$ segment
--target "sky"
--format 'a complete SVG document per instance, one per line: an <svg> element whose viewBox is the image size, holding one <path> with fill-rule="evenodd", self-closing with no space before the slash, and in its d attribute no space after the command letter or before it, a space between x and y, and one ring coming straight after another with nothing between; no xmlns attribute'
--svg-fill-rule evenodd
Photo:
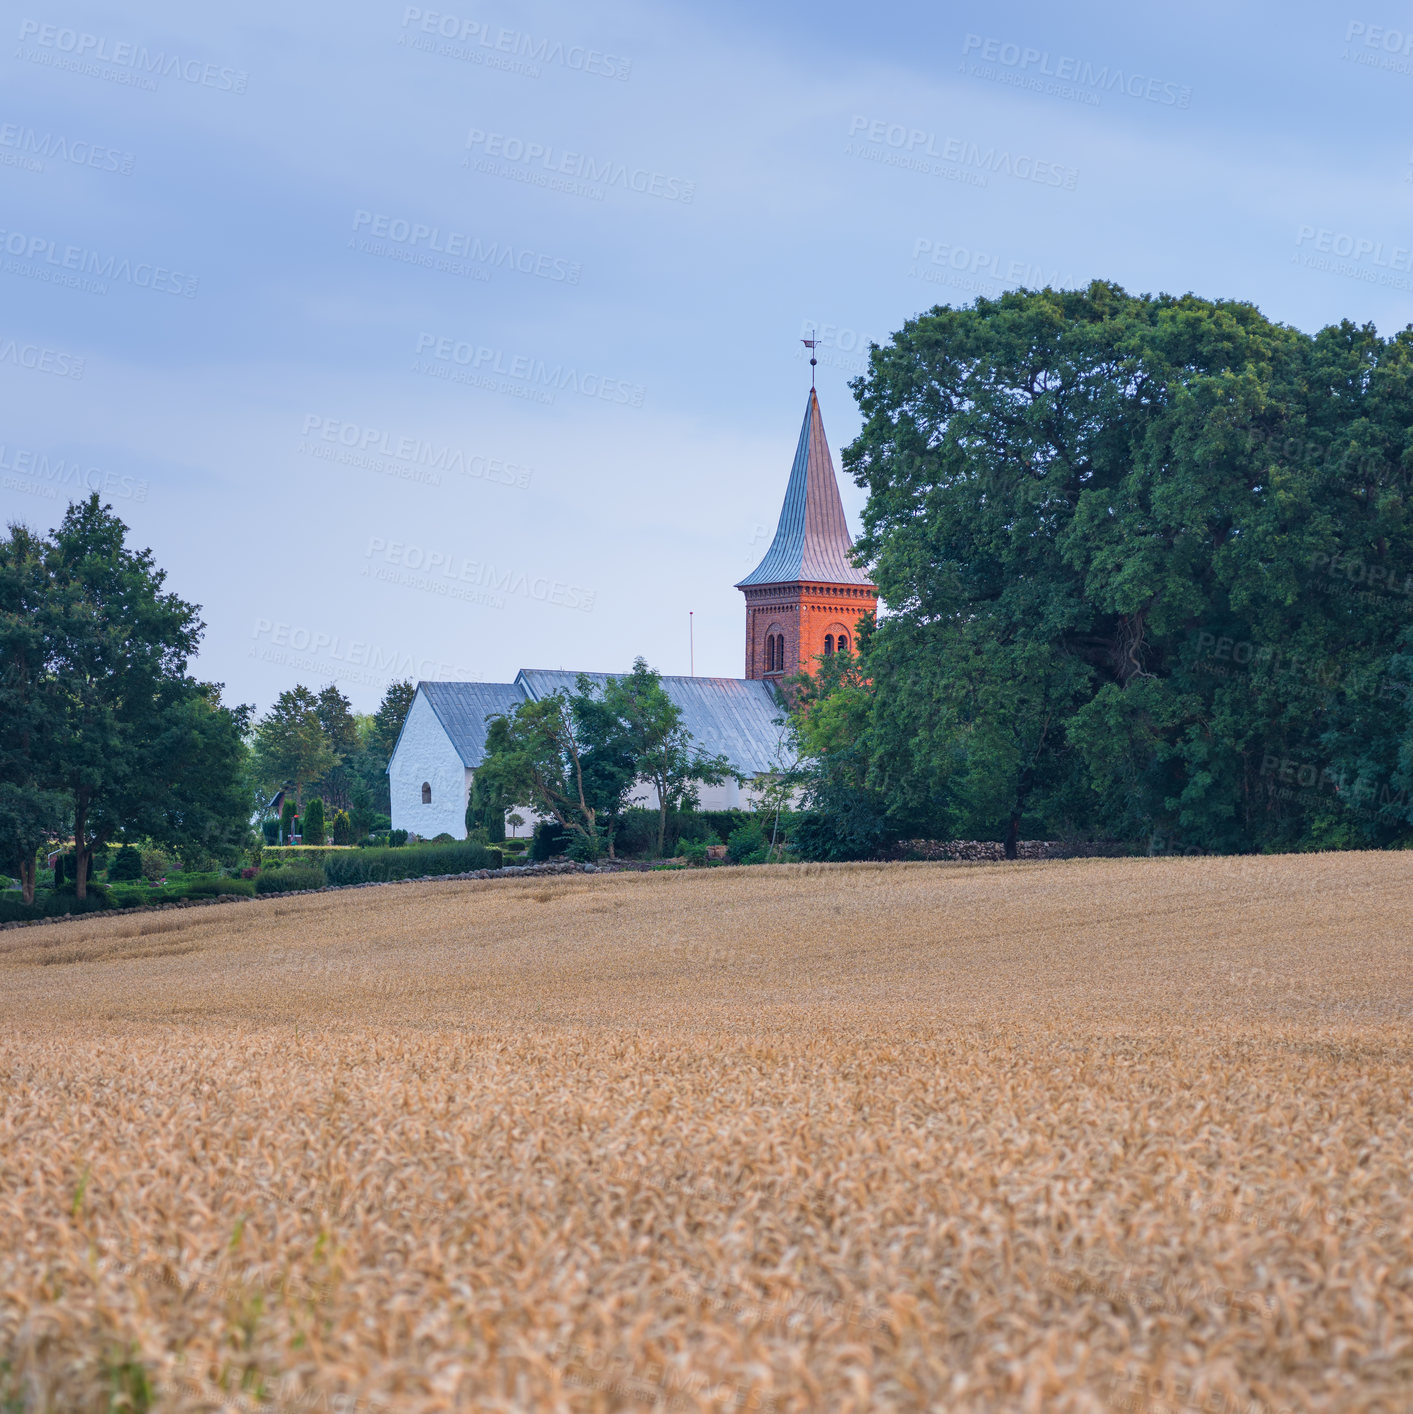
<svg viewBox="0 0 1413 1414"><path fill-rule="evenodd" d="M1248 5L948 4L569 4L446 0L451 9L368 0L228 6L21 0L0 14L0 320L0 507L5 519L48 531L73 499L97 489L207 625L194 672L263 711L285 687L335 683L366 712L395 678L510 680L521 666L622 671L639 655L667 674L742 675L745 608L733 584L757 564L773 535L810 383L802 336L818 331L820 404L836 459L861 425L849 384L866 369L867 348L927 309L1017 288L1113 280L1131 290L1250 300L1273 319L1310 331L1346 318L1392 332L1413 320L1413 11L1378 0ZM856 529L864 493L844 479L844 507Z"/></svg>

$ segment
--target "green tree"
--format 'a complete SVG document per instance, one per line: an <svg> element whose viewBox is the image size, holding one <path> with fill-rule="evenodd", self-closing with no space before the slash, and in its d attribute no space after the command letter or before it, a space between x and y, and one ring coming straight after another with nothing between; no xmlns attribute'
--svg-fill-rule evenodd
<svg viewBox="0 0 1413 1414"><path fill-rule="evenodd" d="M325 842L325 820L324 801L316 795L306 808L303 819L302 838L304 844L322 846Z"/></svg>
<svg viewBox="0 0 1413 1414"><path fill-rule="evenodd" d="M542 815L552 817L564 830L597 844L603 799L595 793L592 755L597 743L590 730L600 719L584 709L599 696L595 684L582 674L577 681L575 695L559 691L518 705L509 713L489 718L485 757L475 776L481 800L491 802L507 801L532 808Z"/></svg>
<svg viewBox="0 0 1413 1414"><path fill-rule="evenodd" d="M76 893L82 900L94 851L116 836L144 836L182 848L236 847L246 831L247 801L242 787L245 711L222 707L218 687L194 681L184 669L202 634L197 608L162 590L165 574L155 567L150 552L127 549L125 525L95 495L70 507L45 547L46 593L43 621L46 659L42 709L47 738L37 779L45 788L65 794L74 827Z"/></svg>
<svg viewBox="0 0 1413 1414"><path fill-rule="evenodd" d="M42 786L48 724L43 707L47 685L47 653L45 635L48 584L43 541L21 525L12 525L6 538L0 541L0 860L19 877L25 903L33 903L37 875L36 854L46 844L57 838L67 823L67 802L63 796Z"/></svg>
<svg viewBox="0 0 1413 1414"><path fill-rule="evenodd" d="M336 765L337 757L320 718L318 698L305 687L300 685L281 693L270 711L255 724L255 748L257 769L269 787L294 787L296 808L302 813L304 788L320 780Z"/></svg>
<svg viewBox="0 0 1413 1414"><path fill-rule="evenodd" d="M1399 680L1398 641L1408 629L1398 566L1413 563L1413 522L1404 510L1413 461L1412 330L1382 342L1374 330L1345 324L1312 337L1268 321L1247 303L1131 295L1098 282L1081 291L1024 291L920 316L870 356L869 374L854 385L867 420L844 462L870 493L860 545L890 609L865 652L873 702L861 741L864 783L884 799L889 817L1014 840L1021 828L1121 835L1138 843L1157 834L1212 849L1310 847L1323 841L1391 842L1407 834L1408 813L1398 771L1409 722L1405 704L1378 700L1377 686ZM1290 771L1319 783L1303 792L1275 788ZM1328 570L1348 566L1358 598Z"/></svg>
<svg viewBox="0 0 1413 1414"><path fill-rule="evenodd" d="M619 722L629 790L634 779L652 783L658 798L657 854L664 852L668 814L698 804L700 785L719 785L736 773L725 756L707 754L699 748L683 722L681 712L662 687L660 675L639 656L630 673L611 680L604 699L607 716Z"/></svg>
<svg viewBox="0 0 1413 1414"><path fill-rule="evenodd" d="M402 680L389 685L373 719L373 745L379 754L384 768L389 762L409 710L417 692L415 686L410 680Z"/></svg>
<svg viewBox="0 0 1413 1414"><path fill-rule="evenodd" d="M329 684L320 691L315 700L315 710L335 760L328 772L314 785L325 802L337 809L347 808L359 786L354 761L360 745L357 723L349 701L334 684Z"/></svg>

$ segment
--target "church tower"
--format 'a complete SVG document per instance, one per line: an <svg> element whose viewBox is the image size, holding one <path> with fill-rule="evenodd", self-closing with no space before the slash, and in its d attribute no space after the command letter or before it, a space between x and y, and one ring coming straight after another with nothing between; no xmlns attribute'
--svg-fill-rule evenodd
<svg viewBox="0 0 1413 1414"><path fill-rule="evenodd" d="M814 665L817 656L853 646L858 619L876 612L877 588L850 560L852 547L816 393L812 387L776 533L758 568L736 585L746 597L746 678L775 682Z"/></svg>

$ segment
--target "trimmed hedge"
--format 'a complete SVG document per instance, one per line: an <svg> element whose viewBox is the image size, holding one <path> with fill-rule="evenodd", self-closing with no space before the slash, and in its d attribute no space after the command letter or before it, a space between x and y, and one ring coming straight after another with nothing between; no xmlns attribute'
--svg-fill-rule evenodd
<svg viewBox="0 0 1413 1414"><path fill-rule="evenodd" d="M14 899L0 898L0 922L13 922L91 912L109 908L112 904L106 890L90 885L88 897L80 902L73 893L50 894L33 905L25 905L20 897Z"/></svg>
<svg viewBox="0 0 1413 1414"><path fill-rule="evenodd" d="M265 866L282 863L298 865L313 864L321 864L329 857L346 851L352 852L355 847L330 845L317 846L311 845L263 847L261 854L261 863Z"/></svg>
<svg viewBox="0 0 1413 1414"><path fill-rule="evenodd" d="M482 869L500 869L502 860L501 852L473 842L456 842L449 844L380 849L372 848L336 853L324 860L324 872L329 884L352 884L464 873Z"/></svg>
<svg viewBox="0 0 1413 1414"><path fill-rule="evenodd" d="M315 865L301 865L261 870L253 882L255 894L264 894L323 888L327 882L324 870Z"/></svg>

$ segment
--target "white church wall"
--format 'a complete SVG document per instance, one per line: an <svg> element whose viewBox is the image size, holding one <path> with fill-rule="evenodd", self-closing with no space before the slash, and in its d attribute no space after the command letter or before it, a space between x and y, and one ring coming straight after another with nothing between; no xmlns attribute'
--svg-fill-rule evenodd
<svg viewBox="0 0 1413 1414"><path fill-rule="evenodd" d="M458 839L466 838L465 815L472 773L466 769L425 695L419 691L411 706L389 768L392 826L428 839L445 832ZM423 783L430 786L431 804L423 804Z"/></svg>

